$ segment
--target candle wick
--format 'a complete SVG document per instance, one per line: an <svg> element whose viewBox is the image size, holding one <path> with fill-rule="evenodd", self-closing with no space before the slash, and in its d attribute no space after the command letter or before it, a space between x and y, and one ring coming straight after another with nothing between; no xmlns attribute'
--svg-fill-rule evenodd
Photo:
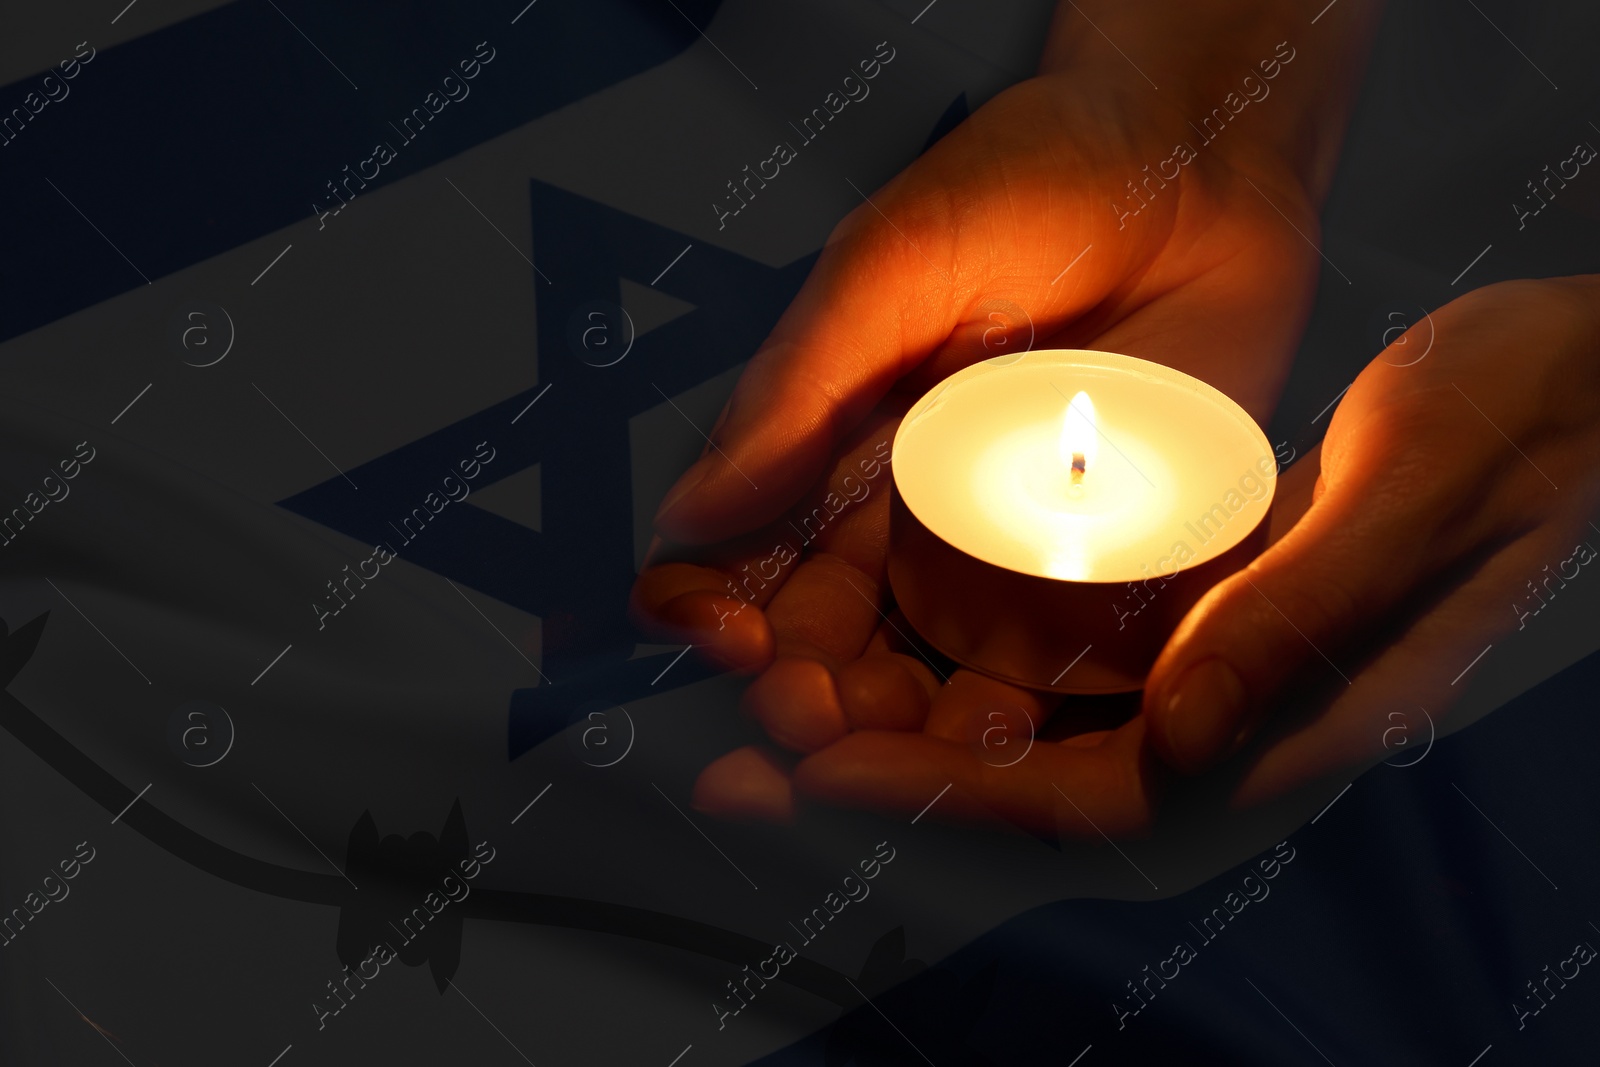
<svg viewBox="0 0 1600 1067"><path fill-rule="evenodd" d="M1074 452L1071 464L1071 476L1072 484L1076 485L1080 484L1086 470L1086 458L1083 452Z"/></svg>

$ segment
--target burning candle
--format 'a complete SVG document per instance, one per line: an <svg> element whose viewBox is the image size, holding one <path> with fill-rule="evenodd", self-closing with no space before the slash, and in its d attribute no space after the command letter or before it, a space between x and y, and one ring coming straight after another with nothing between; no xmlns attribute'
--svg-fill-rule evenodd
<svg viewBox="0 0 1600 1067"><path fill-rule="evenodd" d="M1250 415L1222 393L1195 378L1144 360L1099 351L1055 350L1004 356L968 367L940 383L909 410L894 439L889 580L906 620L934 647L965 666L1031 688L1070 692L1113 692L1137 689L1176 623L1210 587L1251 560L1264 546L1277 469L1269 443Z"/></svg>

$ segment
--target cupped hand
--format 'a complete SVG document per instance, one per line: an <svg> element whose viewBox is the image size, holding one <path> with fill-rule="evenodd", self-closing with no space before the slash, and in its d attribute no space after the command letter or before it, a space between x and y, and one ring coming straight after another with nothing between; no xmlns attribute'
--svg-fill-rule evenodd
<svg viewBox="0 0 1600 1067"><path fill-rule="evenodd" d="M800 794L831 803L914 813L948 783L955 783L939 809L1000 817L1033 829L1082 836L1136 832L1149 825L1162 778L1227 765L1233 804L1255 805L1391 756L1396 723L1419 742L1431 726L1448 731L1462 676L1483 650L1504 655L1548 622L1537 613L1595 560L1600 531L1590 524L1600 493L1600 277L1500 284L1473 292L1439 310L1374 360L1355 381L1332 420L1324 446L1280 481L1273 544L1247 568L1216 586L1183 620L1153 669L1137 715L1116 729L1032 746L1020 761L1004 765L1048 711L1039 697L973 677L987 701L959 701L954 680L934 697L920 732L861 730L805 758L791 778ZM771 775L748 775L744 796L757 796L774 792ZM1005 706L1025 710L1031 722L992 714Z"/></svg>
<svg viewBox="0 0 1600 1067"><path fill-rule="evenodd" d="M1077 78L1057 74L1023 82L995 98L852 212L836 227L806 284L747 367L712 435L714 447L677 482L658 511L656 529L668 540L697 546L722 542L781 518L815 487L846 440L891 390L916 397L948 375L980 359L1051 345L1095 343L1177 367L1222 389L1260 418L1278 395L1312 296L1317 266L1315 209L1301 178L1280 153L1250 140L1249 114L1209 147L1184 117L1199 105L1158 96L1141 84L1097 83L1086 93ZM1178 164L1180 143L1195 149L1187 165Z"/></svg>
<svg viewBox="0 0 1600 1067"><path fill-rule="evenodd" d="M1335 413L1324 442L1314 503L1295 527L1244 571L1214 588L1188 615L1166 646L1148 681L1143 706L1154 748L1175 769L1201 771L1255 742L1235 798L1255 803L1385 755L1386 732L1401 722L1423 737L1425 717L1444 727L1465 686L1462 679L1481 652L1513 656L1516 643L1535 639L1542 605L1582 573L1600 540L1591 520L1600 501L1600 276L1496 284L1461 297L1416 326L1362 372Z"/></svg>
<svg viewBox="0 0 1600 1067"><path fill-rule="evenodd" d="M1264 421L1278 393L1313 294L1317 265L1314 199L1294 166L1252 139L1248 114L1213 145L1201 144L1183 116L1194 103L1154 92L1136 77L1095 79L1092 93L1060 74L1021 83L990 102L840 223L799 295L749 365L711 436L714 444L672 490L656 518L659 539L634 590L634 613L648 631L666 640L683 640L720 665L761 672L743 702L781 750L809 754L855 730L961 730L991 704L990 682L924 661L886 610L887 450L901 412L938 380L975 361L1031 347L1095 347L1163 362L1211 382ZM787 760L775 750L748 749L707 768L695 802L722 813L781 817L793 811ZM1144 782L1119 771L1119 789L1141 795ZM1017 697L1040 724L1051 708ZM1197 150L1182 166L1173 161L1180 143Z"/></svg>

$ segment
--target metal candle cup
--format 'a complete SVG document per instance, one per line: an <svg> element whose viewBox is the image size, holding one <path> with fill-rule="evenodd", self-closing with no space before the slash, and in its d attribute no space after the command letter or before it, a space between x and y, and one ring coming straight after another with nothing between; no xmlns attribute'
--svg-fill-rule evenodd
<svg viewBox="0 0 1600 1067"><path fill-rule="evenodd" d="M1264 548L1277 472L1270 443L1246 411L1210 385L1170 368L1128 356L1081 350L1048 350L988 360L952 375L917 402L903 420L894 440L888 575L895 599L908 622L936 649L967 667L1024 687L1066 693L1107 693L1137 690L1176 624L1213 585L1243 567Z"/></svg>

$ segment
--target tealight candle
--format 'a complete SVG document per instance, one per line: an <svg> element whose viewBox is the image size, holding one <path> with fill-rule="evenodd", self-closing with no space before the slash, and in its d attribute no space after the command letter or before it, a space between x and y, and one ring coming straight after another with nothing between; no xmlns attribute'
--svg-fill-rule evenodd
<svg viewBox="0 0 1600 1067"><path fill-rule="evenodd" d="M1137 690L1176 623L1212 585L1247 564L1264 547L1277 470L1270 443L1249 414L1217 389L1179 371L1133 357L1084 350L1049 350L997 357L956 372L919 400L906 414L893 441L889 581L906 620L935 648L965 666L1028 688L1080 694Z"/></svg>

